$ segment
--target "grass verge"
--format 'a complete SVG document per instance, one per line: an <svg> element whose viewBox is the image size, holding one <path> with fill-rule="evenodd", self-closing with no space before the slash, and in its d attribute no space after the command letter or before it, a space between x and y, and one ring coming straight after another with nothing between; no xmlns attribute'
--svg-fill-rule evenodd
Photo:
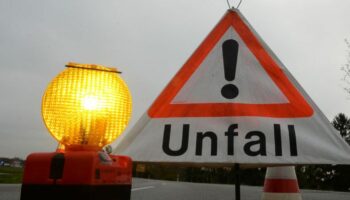
<svg viewBox="0 0 350 200"><path fill-rule="evenodd" d="M4 167L3 167L0 167L0 183L21 183L22 181L23 172L23 168Z"/></svg>

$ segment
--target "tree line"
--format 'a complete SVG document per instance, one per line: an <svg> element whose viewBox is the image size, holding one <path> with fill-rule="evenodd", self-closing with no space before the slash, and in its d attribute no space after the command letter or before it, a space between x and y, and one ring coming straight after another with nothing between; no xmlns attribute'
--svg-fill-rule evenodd
<svg viewBox="0 0 350 200"><path fill-rule="evenodd" d="M135 164L133 170L134 177L140 177L145 178L178 181L208 183L233 184L235 183L235 172L233 167L220 167L215 168L203 167L183 167L167 165L151 164ZM296 166L296 171L300 188L307 189L336 190L337 191L350 191L350 166L344 165L307 165L303 166ZM240 171L241 183L247 185L263 185L266 171L266 168L257 168L253 169L243 169ZM339 133L350 146L350 118L343 113L339 113L332 121L331 123Z"/></svg>

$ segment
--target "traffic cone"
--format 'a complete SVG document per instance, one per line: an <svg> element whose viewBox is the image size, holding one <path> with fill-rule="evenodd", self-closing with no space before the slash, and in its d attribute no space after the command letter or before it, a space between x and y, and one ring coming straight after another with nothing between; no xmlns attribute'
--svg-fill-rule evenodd
<svg viewBox="0 0 350 200"><path fill-rule="evenodd" d="M268 167L267 170L264 185L264 189L262 197L262 200L302 200L295 171L295 167L293 166L287 166L285 167Z"/></svg>

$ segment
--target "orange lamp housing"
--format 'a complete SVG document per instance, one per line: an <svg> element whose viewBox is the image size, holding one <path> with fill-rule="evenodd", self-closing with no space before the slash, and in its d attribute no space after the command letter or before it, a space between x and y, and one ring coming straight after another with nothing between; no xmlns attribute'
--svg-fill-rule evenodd
<svg viewBox="0 0 350 200"><path fill-rule="evenodd" d="M53 137L59 142L59 148L54 152L29 154L26 161L21 191L21 200L45 200L49 199L56 200L75 200L80 199L97 200L105 200L109 199L120 200L130 200L132 180L132 161L130 157L119 155L110 155L102 151L102 147L110 143L120 135L125 128L130 118L131 110L131 97L127 87L116 69L97 65L69 63L66 69L57 76L49 85L43 97L42 108L42 113L45 124Z"/></svg>

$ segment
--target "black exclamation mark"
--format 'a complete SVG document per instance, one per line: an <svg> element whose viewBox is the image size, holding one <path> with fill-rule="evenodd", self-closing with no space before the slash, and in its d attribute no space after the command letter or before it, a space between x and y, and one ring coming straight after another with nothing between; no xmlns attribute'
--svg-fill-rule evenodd
<svg viewBox="0 0 350 200"><path fill-rule="evenodd" d="M223 58L224 67L225 79L228 81L233 81L235 78L237 61L238 53L238 49L239 45L237 41L230 39L232 40L227 40L222 44ZM228 99L232 99L238 96L239 92L238 87L232 84L227 84L222 88L221 92L222 96Z"/></svg>

